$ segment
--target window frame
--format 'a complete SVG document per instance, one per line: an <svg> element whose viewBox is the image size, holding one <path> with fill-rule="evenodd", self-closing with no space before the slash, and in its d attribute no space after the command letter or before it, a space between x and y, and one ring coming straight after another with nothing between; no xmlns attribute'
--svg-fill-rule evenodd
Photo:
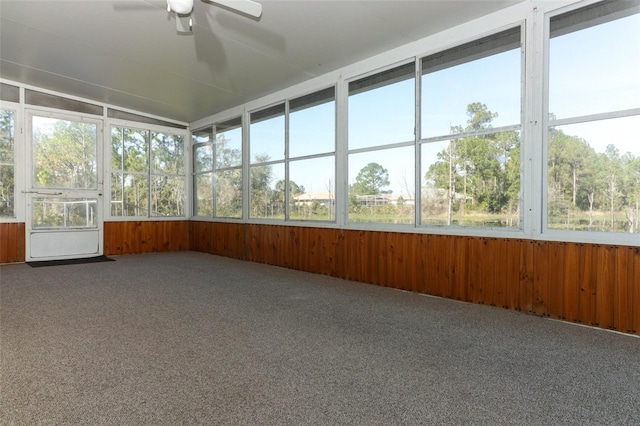
<svg viewBox="0 0 640 426"><path fill-rule="evenodd" d="M640 117L640 106L636 108L630 108L578 115L556 119L550 118L550 66L552 31L552 20L563 15L578 14L607 4L607 0L580 2L553 10L545 13L544 18L543 34L544 40L542 60L542 68L543 72L541 80L542 96L542 111L540 128L542 147L539 168L541 177L538 181L541 196L539 206L538 218L540 229L538 238L552 241L598 243L632 245L640 246L640 233L631 234L623 232L603 231L568 230L549 228L549 166L548 162L549 154L549 129L558 127L577 124L591 123L604 120L629 117ZM558 36L591 28L604 23L613 22L624 17L640 14L640 4L628 8L636 12L623 11L613 11L596 19L579 22L574 30L560 32Z"/></svg>
<svg viewBox="0 0 640 426"><path fill-rule="evenodd" d="M337 88L335 84L325 86L319 89L304 92L284 99L261 108L257 108L247 112L247 157L248 161L247 194L249 210L246 214L251 222L262 223L295 223L307 225L331 226L337 224L337 203L338 205L336 174L337 176L337 149L338 105ZM291 218L290 164L294 162L324 158L334 157L334 164L333 219L307 219ZM315 95L332 90L333 94L327 102L333 102L334 106L333 118L334 122L333 143L333 151L319 152L294 156L290 156L290 128L291 104L299 101L303 102L305 98L311 98ZM263 217L255 217L251 215L251 190L250 186L251 176L251 169L259 167L266 167L276 165L284 165L284 179L285 184L283 214L285 218ZM256 163L251 157L251 114L259 114L264 111L279 108L282 104L284 108L284 155L282 159L270 160ZM296 108L294 112L301 111L326 102L321 102L317 104L306 107Z"/></svg>
<svg viewBox="0 0 640 426"><path fill-rule="evenodd" d="M346 227L372 229L415 229L417 221L416 213L419 207L418 196L418 190L414 191L414 208L412 224L369 221L355 221L350 219L349 207L350 201L350 174L349 159L354 155L413 147L414 163L414 188L419 188L415 185L417 173L416 167L418 163L416 156L416 148L418 129L417 120L420 100L419 93L419 79L417 73L419 58L413 57L374 70L345 79L346 93L345 92L346 115L349 115L349 97L368 91L359 88L352 92L350 85L359 83L372 78L396 71L401 71L405 66L408 70L412 64L413 72L406 78L391 78L388 84L372 84L370 91L406 80L414 79L413 90L414 125L413 138L384 144L376 144L365 147L351 147L349 141L349 125L347 117L346 130L346 136L344 141L345 163L345 181L346 191L342 201L345 205L344 210L344 222Z"/></svg>
<svg viewBox="0 0 640 426"><path fill-rule="evenodd" d="M527 55L531 43L527 44L527 19L522 19L510 25L504 25L487 32L417 58L417 85L416 89L419 107L416 113L416 132L417 136L416 159L416 188L420 188L416 193L416 227L430 231L436 229L445 229L469 231L486 230L509 234L518 233L523 233L528 226L525 205L529 203L525 200L525 177L530 175L526 170L525 151L529 144L527 140L526 116L528 103L526 98L528 82L527 77L529 69ZM422 176L425 172L422 161L423 147L427 144L462 139L470 137L483 137L511 131L519 132L520 160L520 168L519 177L520 181L519 196L519 227L465 226L450 224L424 224L422 216L423 202L422 195L423 185ZM434 71L440 71L460 65L480 60L510 51L518 48L520 56L519 98L519 124L508 124L484 129L436 135L423 136L422 128L423 114L422 78L426 73L423 67L426 60L431 57L441 56L449 52L457 56L456 60L449 63L440 63ZM501 47L478 51L477 46L487 40L504 35L509 38L509 33L519 33L518 45L511 49ZM460 56L456 55L458 50L471 49L474 55Z"/></svg>
<svg viewBox="0 0 640 426"><path fill-rule="evenodd" d="M105 197L106 221L141 221L188 220L191 211L189 189L192 184L190 177L190 168L191 162L190 157L191 145L189 141L189 130L170 127L160 126L145 123L114 119L110 119L106 123L105 129L108 129L108 143L104 143L105 187ZM113 168L112 147L112 131L113 127L143 131L148 134L146 168L145 172L127 171ZM119 173L123 176L127 173L145 177L148 185L147 204L147 214L133 216L113 215L112 209L113 197L112 178L115 173ZM182 177L184 181L183 186L183 214L175 216L166 216L152 215L152 180L154 176L169 176ZM154 173L152 165L152 133L163 133L183 137L183 173L174 175L162 173Z"/></svg>
<svg viewBox="0 0 640 426"><path fill-rule="evenodd" d="M244 187L244 153L245 149L244 142L244 136L245 132L243 116L239 114L230 118L218 120L214 124L201 127L196 130L191 131L191 138L193 150L192 158L193 164L192 179L193 183L192 194L192 201L193 217L200 219L220 219L234 221L239 221L243 219L244 215L244 196L245 192ZM240 216L226 216L218 214L216 189L213 182L218 172L229 172L231 171L240 171L242 191L241 198L241 209ZM239 164L223 167L218 167L218 153L217 146L218 126L239 120L239 125L227 130L234 130L239 129L241 134L240 149L240 160ZM196 205L198 201L197 184L198 177L207 174L211 174L212 194L212 214L209 216L198 215L198 210ZM211 147L212 156L210 169L198 171L195 166L197 149L206 146ZM206 141L196 142L195 137L196 132L209 132L209 140Z"/></svg>

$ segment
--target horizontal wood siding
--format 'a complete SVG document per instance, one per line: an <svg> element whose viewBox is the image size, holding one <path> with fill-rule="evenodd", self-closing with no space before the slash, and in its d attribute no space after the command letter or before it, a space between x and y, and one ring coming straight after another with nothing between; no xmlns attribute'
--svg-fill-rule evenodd
<svg viewBox="0 0 640 426"><path fill-rule="evenodd" d="M112 255L135 254L152 252L175 251L188 250L190 246L190 223L186 221L124 221L120 222L104 222L104 255Z"/></svg>
<svg viewBox="0 0 640 426"><path fill-rule="evenodd" d="M25 223L0 223L0 263L6 263L25 262Z"/></svg>
<svg viewBox="0 0 640 426"><path fill-rule="evenodd" d="M204 252L384 286L520 311L640 335L640 247L635 247L510 239L331 229L270 225L190 222L191 249Z"/></svg>

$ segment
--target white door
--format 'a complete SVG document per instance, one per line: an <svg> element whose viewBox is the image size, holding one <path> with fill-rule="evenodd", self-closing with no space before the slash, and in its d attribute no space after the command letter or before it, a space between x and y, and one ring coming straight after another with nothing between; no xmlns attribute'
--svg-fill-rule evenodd
<svg viewBox="0 0 640 426"><path fill-rule="evenodd" d="M26 197L27 206L26 261L69 259L103 255L102 183L102 121L81 116L65 115L30 110L27 115L28 125L28 169Z"/></svg>

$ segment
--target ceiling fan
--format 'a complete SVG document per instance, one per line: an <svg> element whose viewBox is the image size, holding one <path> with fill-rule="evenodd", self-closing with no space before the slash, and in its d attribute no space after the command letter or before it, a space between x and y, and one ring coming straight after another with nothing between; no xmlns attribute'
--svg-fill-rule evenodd
<svg viewBox="0 0 640 426"><path fill-rule="evenodd" d="M167 0L167 11L176 13L176 30L180 33L190 33L192 30L192 22L191 15L194 5L194 0ZM218 5L236 12L247 15L254 18L260 18L262 11L262 5L256 1L250 0L203 0L203 1Z"/></svg>

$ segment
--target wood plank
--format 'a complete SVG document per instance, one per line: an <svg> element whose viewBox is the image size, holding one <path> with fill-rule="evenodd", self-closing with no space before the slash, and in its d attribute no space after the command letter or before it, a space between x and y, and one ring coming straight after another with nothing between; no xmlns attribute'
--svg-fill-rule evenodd
<svg viewBox="0 0 640 426"><path fill-rule="evenodd" d="M616 247L601 245L595 253L596 259L595 289L596 291L595 321L600 327L608 329L614 329L614 296L618 281L616 265L617 249Z"/></svg>
<svg viewBox="0 0 640 426"><path fill-rule="evenodd" d="M580 322L580 295L582 292L580 280L581 280L581 275L580 271L582 267L580 261L582 249L577 243L567 243L566 248L566 256L564 280L562 286L564 290L563 295L563 313L566 320L574 322Z"/></svg>
<svg viewBox="0 0 640 426"><path fill-rule="evenodd" d="M485 267L489 268L493 267L487 264L491 263L492 258L489 253L486 252L486 239L482 238L469 238L469 258L468 263L470 279L469 282L469 287L470 301L473 303L482 304L484 301L484 297L483 293L484 289L484 281L486 278L484 271Z"/></svg>
<svg viewBox="0 0 640 426"><path fill-rule="evenodd" d="M640 247L634 247L631 255L632 259L630 263L628 272L631 277L629 281L633 287L631 291L632 295L631 299L632 301L632 325L631 332L640 335Z"/></svg>
<svg viewBox="0 0 640 426"><path fill-rule="evenodd" d="M563 298L564 299L565 272L566 256L566 249L567 245L563 243L554 242L549 244L548 259L546 263L548 272L547 299L547 315L553 318L560 319L565 319Z"/></svg>
<svg viewBox="0 0 640 426"><path fill-rule="evenodd" d="M496 238L482 238L482 249L485 261L481 264L482 272L482 284L480 297L481 301L480 303L492 306L496 306L496 275L498 272L498 265L496 255Z"/></svg>
<svg viewBox="0 0 640 426"><path fill-rule="evenodd" d="M520 271L521 253L524 241L516 239L510 239L506 241L507 249L506 267L507 273L507 308L511 310L521 310L520 301Z"/></svg>
<svg viewBox="0 0 640 426"><path fill-rule="evenodd" d="M552 273L547 265L549 265L550 257L549 251L550 251L549 243L542 241L537 241L533 246L533 259L534 265L539 265L533 270L532 309L533 313L541 316L548 315L547 303L549 274Z"/></svg>
<svg viewBox="0 0 640 426"><path fill-rule="evenodd" d="M524 312L533 313L533 292L534 254L534 241L523 240L521 244L519 270L519 307Z"/></svg>
<svg viewBox="0 0 640 426"><path fill-rule="evenodd" d="M633 248L629 247L620 247L616 255L614 268L616 278L613 283L614 288L613 293L613 329L623 332L632 332L633 302L633 282L628 280L633 279Z"/></svg>
<svg viewBox="0 0 640 426"><path fill-rule="evenodd" d="M496 307L507 308L508 306L508 261L507 240L498 238L494 240L493 248L495 255L496 263L495 261L493 296L493 301Z"/></svg>

